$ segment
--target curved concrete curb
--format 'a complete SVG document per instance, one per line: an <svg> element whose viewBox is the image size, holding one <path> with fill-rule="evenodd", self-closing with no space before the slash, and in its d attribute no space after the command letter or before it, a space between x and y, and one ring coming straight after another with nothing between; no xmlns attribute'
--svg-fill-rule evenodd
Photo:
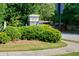
<svg viewBox="0 0 79 59"><path fill-rule="evenodd" d="M5 56L42 56L55 55L66 53L76 52L79 51L79 43L71 42L65 41L68 45L68 46L60 48L50 49L43 50L33 51L23 51L11 52L0 52L0 55Z"/></svg>

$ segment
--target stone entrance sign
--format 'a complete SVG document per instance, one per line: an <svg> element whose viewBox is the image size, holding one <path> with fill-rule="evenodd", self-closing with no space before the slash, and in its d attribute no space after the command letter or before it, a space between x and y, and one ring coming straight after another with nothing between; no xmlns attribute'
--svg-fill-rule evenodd
<svg viewBox="0 0 79 59"><path fill-rule="evenodd" d="M30 15L29 16L29 25L37 25L39 20L39 16L41 15L32 14Z"/></svg>

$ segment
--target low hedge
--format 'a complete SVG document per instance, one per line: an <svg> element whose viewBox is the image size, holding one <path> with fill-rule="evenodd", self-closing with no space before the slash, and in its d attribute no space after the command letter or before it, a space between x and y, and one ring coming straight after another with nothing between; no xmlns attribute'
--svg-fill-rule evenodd
<svg viewBox="0 0 79 59"><path fill-rule="evenodd" d="M9 42L11 40L9 36L7 36L7 34L3 32L0 32L0 43L4 43L2 44Z"/></svg>
<svg viewBox="0 0 79 59"><path fill-rule="evenodd" d="M27 38L24 38L24 32L27 28L29 26L23 26L21 27L16 27L19 32L21 35L20 39L22 40Z"/></svg>
<svg viewBox="0 0 79 59"><path fill-rule="evenodd" d="M44 41L47 42L55 42L53 43L60 41L61 39L61 32L59 30L55 29L49 25L48 25L42 24L44 25L35 25L29 26L17 27L13 27L9 26L6 28L4 32L7 33L8 37L9 35L12 40L20 39L25 40L23 39L31 40L31 39Z"/></svg>
<svg viewBox="0 0 79 59"><path fill-rule="evenodd" d="M49 25L44 25L46 24L42 25L35 25L26 27L26 28L23 32L23 36L22 34L23 39L29 39L27 40L36 39L47 42L55 42L53 43L60 41L61 39L61 32L56 29L53 28Z"/></svg>
<svg viewBox="0 0 79 59"><path fill-rule="evenodd" d="M21 35L21 34L17 28L17 27L8 26L4 31L11 39L12 40L16 40L20 39Z"/></svg>

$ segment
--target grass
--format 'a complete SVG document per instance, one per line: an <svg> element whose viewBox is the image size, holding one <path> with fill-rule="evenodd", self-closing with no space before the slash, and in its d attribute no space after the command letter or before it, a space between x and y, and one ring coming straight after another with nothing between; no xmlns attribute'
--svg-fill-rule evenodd
<svg viewBox="0 0 79 59"><path fill-rule="evenodd" d="M27 41L29 40L20 40L22 41L11 42L4 44L0 44L0 52L5 51L24 51L37 50L47 49L58 48L63 47L67 45L65 42L61 41L57 43L51 43L39 41L33 40L29 41L31 40Z"/></svg>
<svg viewBox="0 0 79 59"><path fill-rule="evenodd" d="M58 55L56 56L79 56L79 52L74 52L70 53Z"/></svg>

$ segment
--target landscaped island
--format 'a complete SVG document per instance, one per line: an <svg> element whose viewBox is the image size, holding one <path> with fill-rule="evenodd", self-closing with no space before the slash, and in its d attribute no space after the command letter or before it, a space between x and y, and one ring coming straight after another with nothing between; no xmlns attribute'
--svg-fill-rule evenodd
<svg viewBox="0 0 79 59"><path fill-rule="evenodd" d="M37 50L50 49L63 47L67 45L65 42L52 43L39 41L37 40L18 40L20 41L16 41L14 42L12 41L5 44L0 44L0 52L11 51L28 51Z"/></svg>
<svg viewBox="0 0 79 59"><path fill-rule="evenodd" d="M44 25L35 25L29 26L17 27L7 26L5 30L2 32L0 32L0 44L1 42L0 47L0 51L21 51L32 50L47 49L52 48L56 48L66 46L66 43L62 42L61 39L61 32L59 30L55 29L49 25L48 25L42 24Z"/></svg>

